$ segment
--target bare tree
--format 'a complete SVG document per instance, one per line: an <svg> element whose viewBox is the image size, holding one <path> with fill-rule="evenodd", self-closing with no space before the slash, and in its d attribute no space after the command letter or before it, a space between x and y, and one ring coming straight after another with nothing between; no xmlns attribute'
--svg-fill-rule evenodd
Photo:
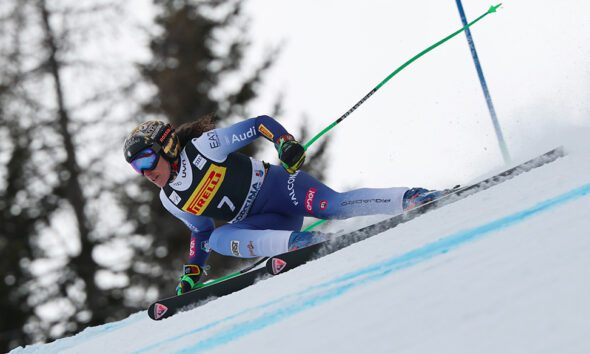
<svg viewBox="0 0 590 354"><path fill-rule="evenodd" d="M147 116L164 117L177 125L207 113L215 113L220 120L231 121L249 116L248 106L257 95L264 75L278 54L279 48L271 49L253 70L248 71L241 67L249 45L247 17L243 15L242 2L235 0L198 1L184 0L154 0L159 15L155 20L158 34L152 35L149 44L153 59L135 68L133 60L113 62L99 42L116 43L122 32L127 32L123 2L112 0L5 0L0 3L0 254L0 350L7 351L18 345L50 340L76 332L88 325L96 325L122 318L144 307L155 298L171 292L181 263L186 255L188 231L160 206L155 191L130 174L118 173L116 161L122 162L121 143L129 128ZM223 83L241 76L237 85L227 88ZM145 92L155 92L147 100Z"/></svg>
<svg viewBox="0 0 590 354"><path fill-rule="evenodd" d="M116 182L106 174L109 164L109 153L119 152L112 132L105 129L117 119L114 110L123 105L133 89L133 80L110 80L104 73L114 69L107 66L105 58L84 55L80 49L104 30L103 19L119 15L120 8L112 1L98 0L83 3L42 0L13 0L0 3L0 136L7 138L0 141L0 243L2 280L0 284L0 304L3 313L0 317L0 348L5 350L35 341L44 341L75 332L88 325L94 325L120 318L141 307L137 303L124 301L126 284L105 288L96 277L102 271L117 273L119 269L96 258L96 251L122 234L119 225L112 229L99 228L101 220L107 219L102 211L102 199L113 195L110 189Z"/></svg>

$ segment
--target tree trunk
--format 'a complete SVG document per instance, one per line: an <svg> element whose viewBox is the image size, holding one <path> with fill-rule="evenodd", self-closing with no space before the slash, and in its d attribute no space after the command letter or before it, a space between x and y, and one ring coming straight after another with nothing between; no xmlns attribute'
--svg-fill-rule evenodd
<svg viewBox="0 0 590 354"><path fill-rule="evenodd" d="M94 276L98 266L92 257L92 251L95 245L90 236L90 222L86 214L87 201L81 188L80 179L81 174L73 139L69 127L71 120L65 104L63 88L60 72L62 68L58 58L58 50L55 35L50 23L50 13L44 0L39 0L39 7L42 17L46 44L49 50L49 55L47 64L50 75L54 78L57 106L57 114L59 130L62 136L66 155L64 166L67 177L61 182L67 185L66 197L74 211L78 226L81 247L80 254L71 260L70 265L85 283L86 287L86 306L92 313L89 325L101 324L105 322L100 310L102 306L107 305L102 303L100 294L94 280Z"/></svg>

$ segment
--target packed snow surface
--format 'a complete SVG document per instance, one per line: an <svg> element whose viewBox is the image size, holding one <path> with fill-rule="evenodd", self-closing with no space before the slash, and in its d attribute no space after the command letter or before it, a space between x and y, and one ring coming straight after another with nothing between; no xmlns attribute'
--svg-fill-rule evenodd
<svg viewBox="0 0 590 354"><path fill-rule="evenodd" d="M590 353L590 156L585 148L567 150L568 156L453 204L431 212L405 224L279 276L263 280L244 290L209 302L202 306L158 322L151 320L144 311L121 321L87 329L76 335L47 344L14 349L15 353L305 353Z"/></svg>

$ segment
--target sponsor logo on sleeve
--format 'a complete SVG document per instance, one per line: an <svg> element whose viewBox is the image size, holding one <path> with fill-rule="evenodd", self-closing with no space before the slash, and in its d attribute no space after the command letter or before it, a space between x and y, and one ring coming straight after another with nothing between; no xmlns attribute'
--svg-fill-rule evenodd
<svg viewBox="0 0 590 354"><path fill-rule="evenodd" d="M267 138L272 141L274 141L274 134L267 128L262 124L260 124L257 130Z"/></svg>
<svg viewBox="0 0 590 354"><path fill-rule="evenodd" d="M195 189L190 197L184 205L183 204L182 210L189 212L196 215L201 215L208 206L220 188L225 176L226 168L212 164L211 165L198 185Z"/></svg>
<svg viewBox="0 0 590 354"><path fill-rule="evenodd" d="M254 127L252 127L245 132L246 133L236 134L232 134L232 143L241 142L253 137L256 135Z"/></svg>
<svg viewBox="0 0 590 354"><path fill-rule="evenodd" d="M196 252L196 242L194 238L192 238L190 243L189 256L191 257L195 256Z"/></svg>
<svg viewBox="0 0 590 354"><path fill-rule="evenodd" d="M187 221L184 221L183 219L183 221L187 227L192 231L190 232L199 232L200 230L191 223Z"/></svg>
<svg viewBox="0 0 590 354"><path fill-rule="evenodd" d="M239 257L241 256L239 250L239 241L237 240L232 240L231 243L231 252L235 257Z"/></svg>
<svg viewBox="0 0 590 354"><path fill-rule="evenodd" d="M321 200L319 206L320 204L320 210L325 210L327 208L328 204L329 203L325 200Z"/></svg>
<svg viewBox="0 0 590 354"><path fill-rule="evenodd" d="M310 188L307 192L306 194L305 205L307 211L311 213L313 213L313 200L314 200L317 189L313 188Z"/></svg>
<svg viewBox="0 0 590 354"><path fill-rule="evenodd" d="M198 154L197 153L197 157L193 160L193 164L200 170L202 170L204 166L205 166L207 161L202 155Z"/></svg>
<svg viewBox="0 0 590 354"><path fill-rule="evenodd" d="M170 200L176 205L178 205L180 203L181 199L181 197L174 191L173 190L169 197Z"/></svg>
<svg viewBox="0 0 590 354"><path fill-rule="evenodd" d="M206 134L208 138L210 148L214 149L219 147L220 145L219 137L218 136L216 131L208 131Z"/></svg>
<svg viewBox="0 0 590 354"><path fill-rule="evenodd" d="M210 253L211 249L208 241L203 241L202 240L200 249L207 253Z"/></svg>
<svg viewBox="0 0 590 354"><path fill-rule="evenodd" d="M299 203L297 200L295 193L295 187L294 185L297 177L300 171L297 171L296 173L289 176L287 183L287 187L289 194L289 196L292 202L296 207Z"/></svg>

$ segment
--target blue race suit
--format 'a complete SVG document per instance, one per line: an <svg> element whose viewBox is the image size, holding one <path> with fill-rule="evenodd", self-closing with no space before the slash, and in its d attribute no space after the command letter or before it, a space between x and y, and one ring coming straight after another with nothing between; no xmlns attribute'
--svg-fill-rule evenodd
<svg viewBox="0 0 590 354"><path fill-rule="evenodd" d="M181 151L178 176L160 191L160 198L165 208L188 226L191 231L190 255L189 263L204 266L211 249L225 255L245 258L276 255L288 251L290 237L301 228L305 216L327 219L343 219L356 216L382 214L398 214L402 212L402 198L408 188L364 188L342 193L337 192L303 171L290 174L280 166L270 165L246 156L235 151L253 142L259 136L278 144L281 137L290 136L281 125L269 116L259 116L238 123L226 128L218 128L207 132L189 142ZM228 221L230 223L215 229L212 218Z"/></svg>

